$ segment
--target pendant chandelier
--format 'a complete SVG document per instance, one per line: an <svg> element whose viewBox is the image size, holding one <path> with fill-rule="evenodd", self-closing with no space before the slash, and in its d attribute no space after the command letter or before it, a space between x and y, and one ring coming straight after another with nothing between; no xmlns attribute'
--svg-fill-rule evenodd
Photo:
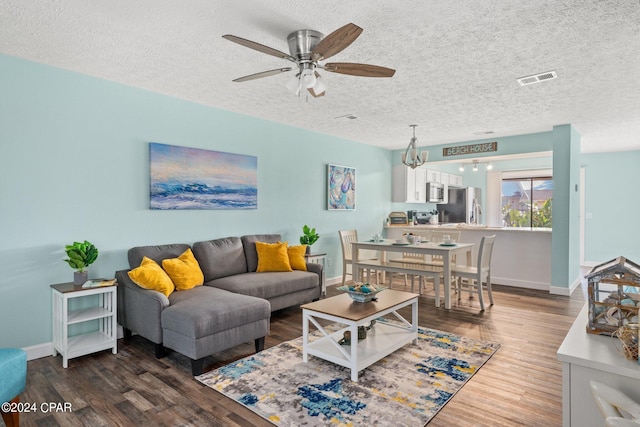
<svg viewBox="0 0 640 427"><path fill-rule="evenodd" d="M402 163L410 168L414 169L422 165L427 162L428 156L428 151L423 152L418 150L416 147L417 139L415 135L415 127L418 125L410 125L413 129L413 135L407 148L402 155Z"/></svg>

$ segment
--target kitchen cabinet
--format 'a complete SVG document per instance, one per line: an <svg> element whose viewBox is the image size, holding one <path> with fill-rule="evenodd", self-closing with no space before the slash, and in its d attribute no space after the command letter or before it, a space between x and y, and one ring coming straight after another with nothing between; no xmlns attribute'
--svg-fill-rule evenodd
<svg viewBox="0 0 640 427"><path fill-rule="evenodd" d="M449 183L448 183L450 187L455 187L460 188L464 187L464 182L463 177L462 175L454 174L449 174Z"/></svg>
<svg viewBox="0 0 640 427"><path fill-rule="evenodd" d="M441 172L436 170L431 169L427 169L426 172L426 181L429 182L442 183L441 178Z"/></svg>
<svg viewBox="0 0 640 427"><path fill-rule="evenodd" d="M394 202L419 203L426 203L426 176L427 170L419 167L414 169L408 167L404 165L397 165L393 167L392 200Z"/></svg>
<svg viewBox="0 0 640 427"><path fill-rule="evenodd" d="M440 183L446 186L450 185L450 174L446 172L440 172Z"/></svg>

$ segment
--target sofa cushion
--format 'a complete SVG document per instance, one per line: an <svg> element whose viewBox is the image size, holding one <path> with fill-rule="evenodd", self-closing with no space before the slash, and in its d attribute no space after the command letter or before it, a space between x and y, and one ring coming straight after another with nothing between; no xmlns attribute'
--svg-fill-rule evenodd
<svg viewBox="0 0 640 427"><path fill-rule="evenodd" d="M281 240L281 234L262 234L260 235L246 235L241 237L243 247L246 260L247 268L246 272L253 272L257 271L258 259L255 243L256 242L276 243Z"/></svg>
<svg viewBox="0 0 640 427"><path fill-rule="evenodd" d="M176 332L182 335L196 339L247 324L270 317L271 310L269 302L263 299L250 297L245 295L231 293L224 290L207 286L200 286L185 292L175 292L169 298L171 305L164 310L161 315L162 328Z"/></svg>
<svg viewBox="0 0 640 427"><path fill-rule="evenodd" d="M171 279L163 269L153 260L147 257L143 257L142 261L139 266L129 271L128 275L134 283L143 288L157 291L162 293L168 297L175 289L174 284Z"/></svg>
<svg viewBox="0 0 640 427"><path fill-rule="evenodd" d="M288 246L287 242L270 243L260 242L255 242L258 259L257 272L287 272L292 271L289 261L287 246Z"/></svg>
<svg viewBox="0 0 640 427"><path fill-rule="evenodd" d="M189 248L178 257L174 258L166 259L162 261L162 267L169 276L174 284L177 291L179 291L191 289L196 286L201 286L204 282L204 277L199 265L190 248Z"/></svg>
<svg viewBox="0 0 640 427"><path fill-rule="evenodd" d="M138 267L141 263L144 256L145 256L153 260L160 265L165 258L175 258L181 255L184 251L190 247L188 244L167 244L165 245L149 246L142 246L129 249L128 254L128 259L130 268Z"/></svg>
<svg viewBox="0 0 640 427"><path fill-rule="evenodd" d="M268 299L282 295L296 292L304 289L317 288L319 285L319 276L314 273L295 270L291 272L271 272L259 273L255 272L221 278L215 280L210 282L205 282L205 285L216 287L237 293L247 295Z"/></svg>
<svg viewBox="0 0 640 427"><path fill-rule="evenodd" d="M289 246L287 249L289 261L292 269L296 270L307 271L306 260L304 256L306 252L307 245L298 245L296 246Z"/></svg>
<svg viewBox="0 0 640 427"><path fill-rule="evenodd" d="M239 274L247 272L247 264L242 242L239 237L229 237L207 241L195 242L193 246L193 251L203 273L205 282L228 276Z"/></svg>

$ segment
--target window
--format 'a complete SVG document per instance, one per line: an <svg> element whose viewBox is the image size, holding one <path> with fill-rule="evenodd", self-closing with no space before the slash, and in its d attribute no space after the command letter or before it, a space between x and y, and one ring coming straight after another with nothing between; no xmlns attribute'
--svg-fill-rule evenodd
<svg viewBox="0 0 640 427"><path fill-rule="evenodd" d="M549 176L543 177L511 177L506 179L502 179L502 211L503 226L508 227L537 227L552 228L552 220L553 179Z"/></svg>

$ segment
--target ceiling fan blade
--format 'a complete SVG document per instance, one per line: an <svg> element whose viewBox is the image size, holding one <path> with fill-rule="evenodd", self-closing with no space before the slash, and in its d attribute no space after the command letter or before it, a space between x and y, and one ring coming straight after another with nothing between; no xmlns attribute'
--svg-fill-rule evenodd
<svg viewBox="0 0 640 427"><path fill-rule="evenodd" d="M325 95L325 94L327 92L323 91L319 93L314 93L316 92L312 89L314 88L307 88L308 92L315 98L321 97Z"/></svg>
<svg viewBox="0 0 640 427"><path fill-rule="evenodd" d="M290 67L285 67L287 68L282 68L271 70L261 72L234 79L233 82L243 82L253 80L270 76L278 74L285 72L291 71L293 69Z"/></svg>
<svg viewBox="0 0 640 427"><path fill-rule="evenodd" d="M343 74L364 77L391 77L395 74L395 70L388 68L374 65L354 63L328 63L323 66L326 71Z"/></svg>
<svg viewBox="0 0 640 427"><path fill-rule="evenodd" d="M363 29L352 23L349 23L329 34L320 41L312 51L312 59L315 61L326 59L338 53L350 45L362 33Z"/></svg>
<svg viewBox="0 0 640 427"><path fill-rule="evenodd" d="M280 58L289 60L295 62L295 58L285 53L273 48L239 37L232 35L229 34L221 36L228 40L239 44L246 47L256 50L260 52Z"/></svg>

